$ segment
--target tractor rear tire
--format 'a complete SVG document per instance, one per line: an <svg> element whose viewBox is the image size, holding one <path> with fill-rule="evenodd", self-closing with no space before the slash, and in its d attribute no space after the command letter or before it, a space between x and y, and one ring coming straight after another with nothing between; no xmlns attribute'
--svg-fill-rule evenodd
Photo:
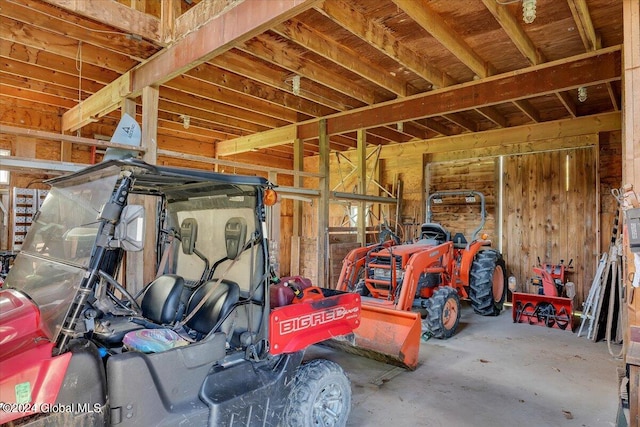
<svg viewBox="0 0 640 427"><path fill-rule="evenodd" d="M351 407L351 389L349 380L343 370L337 363L323 359L314 359L300 366L296 374L293 387L288 397L281 425L287 427L303 427L322 426L345 427Z"/></svg>
<svg viewBox="0 0 640 427"><path fill-rule="evenodd" d="M496 250L481 250L476 256L471 266L470 277L469 295L473 309L478 314L486 316L497 316L502 311L507 289L505 263L501 255Z"/></svg>
<svg viewBox="0 0 640 427"><path fill-rule="evenodd" d="M459 323L460 315L460 300L456 289L447 286L436 290L432 296L425 303L425 308L427 312L426 318L422 320L423 329L433 337L440 339L447 339L454 335Z"/></svg>

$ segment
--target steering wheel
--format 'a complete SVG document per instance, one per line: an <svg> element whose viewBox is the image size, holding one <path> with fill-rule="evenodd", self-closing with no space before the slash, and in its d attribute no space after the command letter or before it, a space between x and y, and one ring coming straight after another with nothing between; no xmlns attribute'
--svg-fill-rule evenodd
<svg viewBox="0 0 640 427"><path fill-rule="evenodd" d="M141 315L142 313L141 308L132 295L110 275L100 270L98 273L100 277L107 281L111 285L119 291L130 304L129 308L111 292L107 290L106 294L115 304L120 306L126 309L133 311L135 315Z"/></svg>
<svg viewBox="0 0 640 427"><path fill-rule="evenodd" d="M386 222L380 223L379 227L378 240L379 243L384 243L385 241L392 240L397 245L401 244L401 238L395 234Z"/></svg>

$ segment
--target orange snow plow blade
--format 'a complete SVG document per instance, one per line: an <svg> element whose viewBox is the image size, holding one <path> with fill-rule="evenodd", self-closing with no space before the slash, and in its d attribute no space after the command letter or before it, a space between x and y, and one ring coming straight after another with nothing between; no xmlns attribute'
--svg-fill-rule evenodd
<svg viewBox="0 0 640 427"><path fill-rule="evenodd" d="M343 341L332 340L328 345L348 352L384 362L404 367L413 371L417 368L421 331L421 321L419 313L398 310L384 307L374 299L363 297L361 309L361 322L359 327L353 331L355 341L349 344Z"/></svg>

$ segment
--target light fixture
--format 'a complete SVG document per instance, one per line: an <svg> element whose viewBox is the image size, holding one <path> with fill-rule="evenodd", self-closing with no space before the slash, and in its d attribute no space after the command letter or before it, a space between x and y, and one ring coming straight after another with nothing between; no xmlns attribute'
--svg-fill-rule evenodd
<svg viewBox="0 0 640 427"><path fill-rule="evenodd" d="M403 132L404 130L404 126L403 122L398 122L396 125L398 133L399 132Z"/></svg>
<svg viewBox="0 0 640 427"><path fill-rule="evenodd" d="M578 101L580 102L584 102L586 101L588 96L587 89L587 88L583 86L578 88Z"/></svg>
<svg viewBox="0 0 640 427"><path fill-rule="evenodd" d="M530 24L535 20L536 16L536 0L523 0L522 4L523 10L523 18L524 22Z"/></svg>
<svg viewBox="0 0 640 427"><path fill-rule="evenodd" d="M292 82L292 90L294 95L298 96L300 93L300 77L301 76L297 75L293 77Z"/></svg>
<svg viewBox="0 0 640 427"><path fill-rule="evenodd" d="M190 116L186 115L180 115L179 118L183 123L183 127L186 129L188 129L190 125Z"/></svg>

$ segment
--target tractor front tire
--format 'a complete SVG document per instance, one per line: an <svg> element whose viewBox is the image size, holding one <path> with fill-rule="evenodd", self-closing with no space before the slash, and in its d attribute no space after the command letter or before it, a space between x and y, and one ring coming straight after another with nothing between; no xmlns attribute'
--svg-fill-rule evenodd
<svg viewBox="0 0 640 427"><path fill-rule="evenodd" d="M473 309L478 314L486 316L497 316L502 311L507 289L506 282L506 270L504 261L501 255L496 250L481 250L476 256L471 266L470 277L469 295Z"/></svg>
<svg viewBox="0 0 640 427"><path fill-rule="evenodd" d="M281 425L285 427L301 427L324 426L342 427L346 425L351 406L351 390L350 383L345 373L337 363L323 359L314 359L300 366L296 374L293 387L289 395Z"/></svg>
<svg viewBox="0 0 640 427"><path fill-rule="evenodd" d="M423 327L423 331L425 330L433 337L441 339L447 339L454 335L459 323L460 315L460 302L457 290L451 287L442 287L434 292L434 294L425 303L425 308L427 312L426 318L422 320Z"/></svg>

